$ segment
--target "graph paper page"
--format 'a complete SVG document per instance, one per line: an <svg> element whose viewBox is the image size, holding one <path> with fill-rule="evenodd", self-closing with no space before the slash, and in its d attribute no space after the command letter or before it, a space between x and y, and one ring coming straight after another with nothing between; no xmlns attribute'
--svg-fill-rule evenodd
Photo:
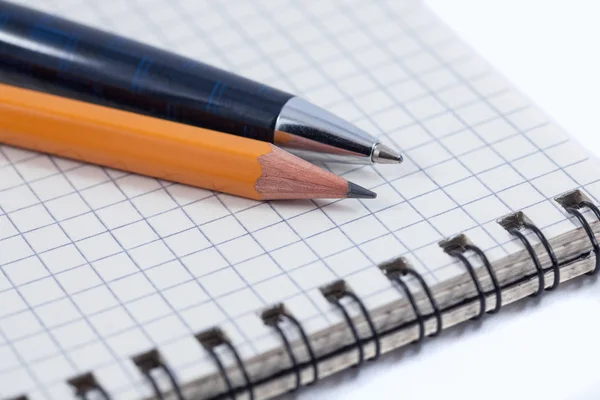
<svg viewBox="0 0 600 400"><path fill-rule="evenodd" d="M523 210L550 238L576 227L552 200L554 195L580 187L596 201L600 195L600 168L569 136L513 88L418 2L409 0L294 1L290 0L223 1L175 0L20 0L24 4L183 54L299 95L351 121L403 153L403 165L361 166L327 164L326 168L378 193L377 200L257 202L0 145L0 397L29 393L30 399L66 399L73 394L65 379L91 370L115 399L132 399L151 395L152 391L129 358L157 347L182 384L216 371L214 364L192 335L215 325L223 329L245 359L282 345L278 336L262 324L256 313L277 302L284 302L310 334L342 320L339 312L323 299L318 287L344 278L370 309L400 297L375 264L404 254L432 285L465 271L441 251L437 243L442 238L464 231L493 261L522 248L494 221L510 211Z"/></svg>

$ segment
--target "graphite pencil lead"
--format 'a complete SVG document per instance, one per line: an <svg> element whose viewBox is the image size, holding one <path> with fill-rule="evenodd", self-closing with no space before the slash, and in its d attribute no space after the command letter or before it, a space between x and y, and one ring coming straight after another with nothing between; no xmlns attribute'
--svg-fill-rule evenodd
<svg viewBox="0 0 600 400"><path fill-rule="evenodd" d="M377 194L363 187L351 182L348 182L348 192L347 197L350 198L367 198L372 199L377 197Z"/></svg>
<svg viewBox="0 0 600 400"><path fill-rule="evenodd" d="M372 162L382 164L397 164L402 163L403 157L398 152L387 146L379 142L374 148L372 152Z"/></svg>

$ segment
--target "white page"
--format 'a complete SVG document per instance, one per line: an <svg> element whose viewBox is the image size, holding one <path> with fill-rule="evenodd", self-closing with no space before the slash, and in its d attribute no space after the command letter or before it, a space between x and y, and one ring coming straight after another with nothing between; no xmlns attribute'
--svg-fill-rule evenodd
<svg viewBox="0 0 600 400"><path fill-rule="evenodd" d="M523 210L550 238L575 226L551 199L557 194L582 186L590 196L599 195L599 168L570 138L414 1L371 2L364 0L348 2L240 1L217 4L207 1L29 1L25 3L192 57L303 96L353 122L402 151L406 161L400 166L361 167L328 164L329 169L380 194L377 200L360 200L260 203L3 146L0 150L0 377L4 397L28 392L32 398L67 398L72 392L64 380L91 369L114 398L137 398L152 393L130 360L130 356L158 347L182 384L217 370L192 335L211 326L222 326L245 359L280 345L278 337L261 323L256 312L282 300L311 333L341 320L340 314L321 297L318 287L339 278L345 279L370 308L400 297L374 264L399 255L407 256L432 284L465 271L437 247L438 240L463 231L494 260L521 248L494 220L510 211Z"/></svg>

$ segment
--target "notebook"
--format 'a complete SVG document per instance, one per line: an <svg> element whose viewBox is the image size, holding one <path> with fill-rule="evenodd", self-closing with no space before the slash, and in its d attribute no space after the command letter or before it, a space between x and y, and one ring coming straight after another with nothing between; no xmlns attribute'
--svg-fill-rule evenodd
<svg viewBox="0 0 600 400"><path fill-rule="evenodd" d="M26 395L31 399L74 399L74 384L94 386L89 397L119 399L268 399L356 365L361 357L366 360L429 336L497 308L498 294L503 305L537 293L542 288L595 271L599 225L593 208L600 196L600 165L563 130L469 48L423 4L417 0L271 1L111 0L19 0L24 4L159 46L301 95L380 137L405 155L403 165L361 166L325 164L328 169L379 193L376 200L257 202L0 145L0 398ZM408 266L418 274L389 278ZM278 303L293 317L277 320ZM389 277L379 267L388 265Z"/></svg>

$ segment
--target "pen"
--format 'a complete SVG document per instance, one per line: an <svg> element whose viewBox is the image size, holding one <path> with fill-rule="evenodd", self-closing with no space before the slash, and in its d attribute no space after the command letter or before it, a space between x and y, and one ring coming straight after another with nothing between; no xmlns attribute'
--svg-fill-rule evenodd
<svg viewBox="0 0 600 400"><path fill-rule="evenodd" d="M402 156L363 130L325 110L301 98L202 63L166 51L31 9L0 0L0 82L11 84L192 125L273 143L311 161L329 161L364 164L377 163L401 163Z"/></svg>
<svg viewBox="0 0 600 400"><path fill-rule="evenodd" d="M320 168L271 144L107 107L12 86L0 84L0 142L16 146L195 186L259 200L323 198L375 198L374 193Z"/></svg>

